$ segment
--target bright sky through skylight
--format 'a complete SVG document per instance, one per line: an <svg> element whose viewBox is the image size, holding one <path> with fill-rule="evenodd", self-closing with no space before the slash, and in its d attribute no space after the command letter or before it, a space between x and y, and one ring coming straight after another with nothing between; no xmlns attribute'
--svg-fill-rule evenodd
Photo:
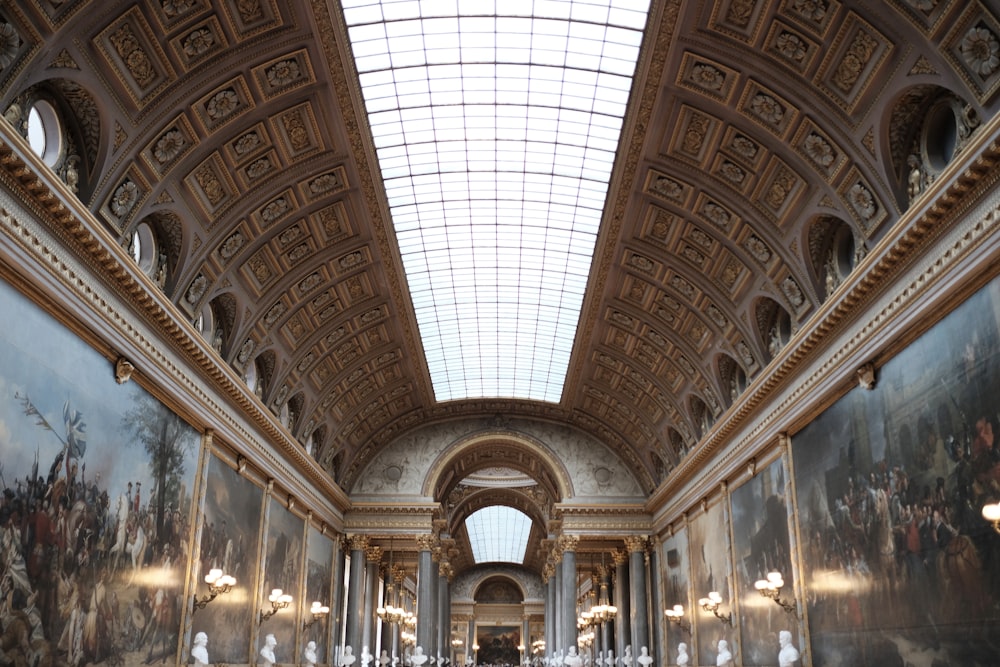
<svg viewBox="0 0 1000 667"><path fill-rule="evenodd" d="M523 564L531 527L531 519L521 511L505 506L492 506L474 512L466 520L466 527L474 558L476 563L497 562L509 562Z"/></svg>
<svg viewBox="0 0 1000 667"><path fill-rule="evenodd" d="M560 400L648 9L646 0L343 0L344 12L391 213L437 401L482 397L515 397L556 402Z"/></svg>

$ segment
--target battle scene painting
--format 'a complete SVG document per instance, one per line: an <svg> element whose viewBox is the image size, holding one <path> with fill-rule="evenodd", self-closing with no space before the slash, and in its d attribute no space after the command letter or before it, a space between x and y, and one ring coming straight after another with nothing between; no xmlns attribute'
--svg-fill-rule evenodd
<svg viewBox="0 0 1000 667"><path fill-rule="evenodd" d="M188 544L194 507L192 495L200 443L199 434L134 381L116 383L114 365L6 284L0 283L0 309L10 326L0 329L0 566L0 598L5 602L2 645L3 663L33 667L97 665L136 665L177 661L185 579L190 565Z"/></svg>
<svg viewBox="0 0 1000 667"><path fill-rule="evenodd" d="M854 388L793 438L792 456L802 550L802 574L807 587L809 629L814 666L894 664L996 666L1000 642L1000 537L980 515L983 504L1000 500L1000 446L995 440L1000 410L1000 284L994 280L878 370L874 389Z"/></svg>
<svg viewBox="0 0 1000 667"><path fill-rule="evenodd" d="M480 648L476 651L476 664L497 666L508 665L519 665L521 661L518 646L520 645L521 631L519 626L491 625L477 625L476 630L476 642Z"/></svg>
<svg viewBox="0 0 1000 667"><path fill-rule="evenodd" d="M262 607L266 612L275 612L260 625L258 643L262 646L268 634L273 634L277 643L274 650L280 663L297 662L295 646L297 601L303 601L301 587L304 535L304 521L287 508L277 497L271 497L269 510L263 582L261 591ZM274 609L267 597L276 589L292 596L292 603L285 609Z"/></svg>
<svg viewBox="0 0 1000 667"><path fill-rule="evenodd" d="M706 510L695 514L688 524L691 594L695 602L713 592L718 592L723 600L717 612L726 618L732 613L733 603L730 555L729 520L725 501L706 502ZM696 653L692 655L692 664L703 665L715 665L719 640L726 640L734 657L739 660L739 649L734 642L736 632L728 622L723 622L713 614L698 607L690 612L695 627L694 632L697 643Z"/></svg>
<svg viewBox="0 0 1000 667"><path fill-rule="evenodd" d="M667 653L666 665L675 665L677 661L679 643L685 643L692 651L690 628L692 609L690 597L688 542L687 530L681 529L665 539L662 548L662 571L664 594L664 607L671 610L677 605L681 605L683 613L679 623L669 621L666 631Z"/></svg>
<svg viewBox="0 0 1000 667"><path fill-rule="evenodd" d="M734 581L738 590L742 592L739 618L743 665L775 665L778 661L780 630L789 630L799 645L799 630L796 618L794 577L791 565L789 526L788 497L783 462L779 459L755 473L749 480L732 490L730 497L733 525ZM773 573L780 574L784 583L779 593L779 599L788 609L757 593L755 583Z"/></svg>
<svg viewBox="0 0 1000 667"><path fill-rule="evenodd" d="M299 606L308 626L302 642L315 641L317 652L317 664L326 663L327 644L330 631L330 623L331 613L314 618L310 611L313 602L319 602L321 606L333 607L332 589L334 542L313 526L309 526L308 533L306 567L305 593Z"/></svg>
<svg viewBox="0 0 1000 667"><path fill-rule="evenodd" d="M263 490L219 458L211 456L208 466L200 551L200 570L195 591L200 599L208 592L203 578L213 569L219 569L236 578L236 584L231 592L219 596L193 615L192 636L199 632L205 632L209 639L209 655L212 663L226 663L247 664L250 656L250 635L248 631L233 632L233 628L250 628L255 611L252 607L255 598L250 592L257 581L259 539L261 530Z"/></svg>

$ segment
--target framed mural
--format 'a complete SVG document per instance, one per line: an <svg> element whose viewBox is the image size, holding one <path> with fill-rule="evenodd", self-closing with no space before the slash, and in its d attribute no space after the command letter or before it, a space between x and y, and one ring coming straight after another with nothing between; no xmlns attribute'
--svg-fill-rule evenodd
<svg viewBox="0 0 1000 667"><path fill-rule="evenodd" d="M274 589L279 589L292 596L292 603L288 608L279 610L260 625L258 643L262 647L268 634L273 635L276 642L274 649L279 663L293 663L299 660L295 646L296 633L297 607L304 602L300 585L303 570L305 521L288 509L278 497L270 496L260 606L266 612L274 611L267 599Z"/></svg>
<svg viewBox="0 0 1000 667"><path fill-rule="evenodd" d="M209 638L209 654L213 663L227 663L246 664L250 656L250 632L233 632L232 628L250 628L257 612L252 606L255 598L252 594L258 575L258 557L263 501L263 489L241 475L218 457L211 456L208 467L200 549L200 574L196 582L203 582L210 569L217 568L235 577L236 585L232 591L215 599L203 609L195 611L192 621L192 637L198 632L205 632ZM204 593L204 583L198 583L195 594Z"/></svg>
<svg viewBox="0 0 1000 667"><path fill-rule="evenodd" d="M155 661L177 662L186 575L190 568L188 549L195 503L192 497L201 436L134 381L116 384L111 363L5 283L0 283L0 310L11 325L0 329L0 564L0 594L5 602L3 656L6 664L136 664Z"/></svg>
<svg viewBox="0 0 1000 667"><path fill-rule="evenodd" d="M662 547L662 572L664 595L664 607L672 610L677 604L683 607L684 615L681 620L683 626L672 622L667 624L666 633L667 646L665 664L674 666L677 662L679 644L684 643L692 650L691 641L692 601L690 595L690 563L688 551L688 535L686 529L681 528L672 535L664 539Z"/></svg>
<svg viewBox="0 0 1000 667"><path fill-rule="evenodd" d="M689 520L688 526L689 552L691 566L690 583L690 595L694 601L707 596L711 592L718 592L723 598L719 613L723 615L731 614L733 609L732 581L730 549L729 519L724 498L711 502L704 502L705 510ZM715 665L720 640L726 641L738 661L740 653L734 643L736 633L732 626L699 607L691 610L696 646L693 665Z"/></svg>
<svg viewBox="0 0 1000 667"><path fill-rule="evenodd" d="M994 438L1000 413L1000 285L994 280L878 370L875 389L854 388L793 438L792 454L803 575L809 593L807 610L813 665L866 664L955 664L981 666L997 664L996 634L1000 628L1000 537L981 517L982 504L1000 499L1000 448Z"/></svg>
<svg viewBox="0 0 1000 667"><path fill-rule="evenodd" d="M788 611L774 602L756 593L755 583L775 571L782 575L784 585L780 593L782 602L795 605L795 591L789 530L789 497L783 460L778 459L765 467L744 483L731 491L730 498L733 528L734 582L741 594L739 619L743 666L775 665L778 661L780 630L789 630L793 637L799 638L799 627L795 607ZM802 645L798 638L795 645Z"/></svg>
<svg viewBox="0 0 1000 667"><path fill-rule="evenodd" d="M327 664L327 647L330 634L331 613L316 619L311 616L310 609L314 602L319 602L321 606L333 607L333 566L334 542L311 524L308 529L305 574L305 593L299 605L302 614L305 618L306 627L302 642L315 641L317 646L317 664Z"/></svg>
<svg viewBox="0 0 1000 667"><path fill-rule="evenodd" d="M476 625L476 642L479 647L476 653L476 665L519 665L521 661L521 655L518 647L521 643L521 626L493 625Z"/></svg>

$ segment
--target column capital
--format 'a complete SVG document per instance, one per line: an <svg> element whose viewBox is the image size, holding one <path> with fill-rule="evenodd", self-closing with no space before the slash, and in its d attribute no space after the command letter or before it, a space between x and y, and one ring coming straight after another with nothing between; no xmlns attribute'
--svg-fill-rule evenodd
<svg viewBox="0 0 1000 667"><path fill-rule="evenodd" d="M638 535L625 536L625 546L628 553L645 552L647 547L648 541L646 536Z"/></svg>
<svg viewBox="0 0 1000 667"><path fill-rule="evenodd" d="M628 554L624 550L620 550L616 549L611 553L612 559L616 566L623 565L627 563L629 559Z"/></svg>
<svg viewBox="0 0 1000 667"><path fill-rule="evenodd" d="M575 552L579 545L580 539L578 535L561 535L558 541L560 553L571 552Z"/></svg>
<svg viewBox="0 0 1000 667"><path fill-rule="evenodd" d="M549 579L553 576L555 572L555 568L553 564L548 562L542 567L542 575L543 583L547 584Z"/></svg>
<svg viewBox="0 0 1000 667"><path fill-rule="evenodd" d="M377 563L381 561L383 552L381 547L377 545L368 545L365 550L366 556L366 561Z"/></svg>
<svg viewBox="0 0 1000 667"><path fill-rule="evenodd" d="M348 543L352 551L357 550L363 551L367 549L369 542L368 535L352 534L348 536Z"/></svg>
<svg viewBox="0 0 1000 667"><path fill-rule="evenodd" d="M431 534L418 534L415 538L420 551L431 551L436 542L436 537Z"/></svg>

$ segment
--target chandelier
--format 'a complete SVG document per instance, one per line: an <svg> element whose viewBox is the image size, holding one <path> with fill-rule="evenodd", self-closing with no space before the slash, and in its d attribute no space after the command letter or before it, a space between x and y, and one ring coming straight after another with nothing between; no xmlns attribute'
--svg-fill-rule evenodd
<svg viewBox="0 0 1000 667"><path fill-rule="evenodd" d="M384 598L385 602L384 606L379 606L376 610L377 617L385 623L392 625L406 624L408 618L413 616L412 612L408 612L400 602L399 598L403 593L403 582L405 578L405 570L402 566L394 565L393 560L392 539L390 536L389 563L389 580L387 584ZM398 587L399 594L394 593Z"/></svg>

